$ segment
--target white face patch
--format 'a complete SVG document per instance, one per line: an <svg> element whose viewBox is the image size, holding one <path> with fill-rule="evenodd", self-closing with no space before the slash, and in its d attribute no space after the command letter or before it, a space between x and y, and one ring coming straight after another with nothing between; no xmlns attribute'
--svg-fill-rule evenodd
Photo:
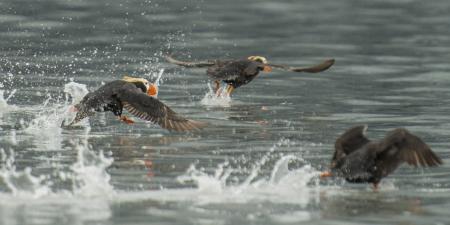
<svg viewBox="0 0 450 225"><path fill-rule="evenodd" d="M267 62L268 62L266 58L261 56L249 56L248 58L249 60L263 62L261 63L267 64Z"/></svg>
<svg viewBox="0 0 450 225"><path fill-rule="evenodd" d="M121 79L127 82L133 83L136 82L140 82L144 84L147 90L150 88L150 82L146 79L142 78L138 78L127 76L125 76Z"/></svg>

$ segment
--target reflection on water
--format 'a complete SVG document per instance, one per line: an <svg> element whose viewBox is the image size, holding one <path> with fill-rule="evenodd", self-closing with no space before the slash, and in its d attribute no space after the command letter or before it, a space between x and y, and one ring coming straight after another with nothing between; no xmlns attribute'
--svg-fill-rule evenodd
<svg viewBox="0 0 450 225"><path fill-rule="evenodd" d="M0 224L136 224L141 223L200 224L307 224L448 224L450 157L448 138L450 134L448 77L450 2L442 0L427 2L415 0L401 1L378 0L374 1L247 1L107 1L67 0L19 1L7 0L0 3L1 54L0 65L0 148L1 152L0 209ZM366 185L350 185L340 180L318 181L316 174L328 165L335 138L351 125L369 124L371 136L377 138L393 127L405 127L422 137L446 163L439 168L417 169L403 166L384 181L380 193L374 193ZM207 121L211 125L198 133L171 133L145 122L128 126L116 120L112 114L100 113L71 129L60 129L61 121L73 118L68 108L89 90L94 90L104 83L127 75L144 77L155 83L163 72L158 99L190 118ZM318 74L295 74L275 71L258 76L251 84L237 90L231 99L211 96L204 69L184 69L170 65L160 56L171 53L187 59L240 58L251 55L263 55L273 62L295 65L308 65L326 58L336 58L336 64L328 71Z"/></svg>

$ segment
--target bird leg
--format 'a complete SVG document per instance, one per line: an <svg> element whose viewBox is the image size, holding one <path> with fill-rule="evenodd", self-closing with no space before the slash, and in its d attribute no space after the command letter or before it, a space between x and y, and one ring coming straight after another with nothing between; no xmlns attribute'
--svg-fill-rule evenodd
<svg viewBox="0 0 450 225"><path fill-rule="evenodd" d="M379 190L379 183L377 182L378 183L373 183L373 190L374 192L378 192Z"/></svg>
<svg viewBox="0 0 450 225"><path fill-rule="evenodd" d="M154 174L152 170L153 164L154 163L150 160L144 160L144 165L148 171L147 172L147 177L154 177Z"/></svg>
<svg viewBox="0 0 450 225"><path fill-rule="evenodd" d="M215 86L214 87L214 91L213 89L214 93L218 94L218 92L220 88L220 81L216 81L218 80L214 81Z"/></svg>
<svg viewBox="0 0 450 225"><path fill-rule="evenodd" d="M331 177L332 175L333 174L329 171L325 171L325 172L320 173L319 177L322 179L327 177Z"/></svg>
<svg viewBox="0 0 450 225"><path fill-rule="evenodd" d="M228 85L226 89L227 94L230 98L231 96L231 95L235 88L233 86L229 85Z"/></svg>
<svg viewBox="0 0 450 225"><path fill-rule="evenodd" d="M120 115L122 116L118 116L118 119L128 124L132 124L135 122L131 119L130 119L126 116Z"/></svg>

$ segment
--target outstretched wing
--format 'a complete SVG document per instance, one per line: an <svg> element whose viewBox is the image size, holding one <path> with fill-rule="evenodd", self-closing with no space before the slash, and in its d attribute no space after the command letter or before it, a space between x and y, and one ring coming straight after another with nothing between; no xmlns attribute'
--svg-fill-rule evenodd
<svg viewBox="0 0 450 225"><path fill-rule="evenodd" d="M195 67L199 68L212 66L216 63L213 61L206 61L192 62L180 61L175 59L168 55L164 57L168 62L181 66L188 67L190 68Z"/></svg>
<svg viewBox="0 0 450 225"><path fill-rule="evenodd" d="M322 63L309 67L293 67L284 65L274 64L267 64L270 66L274 68L295 72L301 72L316 73L324 71L331 67L335 62L335 60L334 59L331 59L327 60L322 62Z"/></svg>
<svg viewBox="0 0 450 225"><path fill-rule="evenodd" d="M407 130L402 128L398 128L388 133L385 138L381 141L378 154L378 158L384 163L386 167L393 166L397 165L402 162L406 162L410 165L417 166L429 167L441 165L442 163L441 159L431 150L429 146L425 143L418 137L412 134Z"/></svg>
<svg viewBox="0 0 450 225"><path fill-rule="evenodd" d="M363 125L359 126L356 126L349 129L336 140L335 145L335 152L332 161L334 161L346 156L347 155L357 150L363 146L370 142L370 140L366 137L365 133L368 127L367 125Z"/></svg>
<svg viewBox="0 0 450 225"><path fill-rule="evenodd" d="M123 89L116 94L122 103L124 108L131 113L131 114L144 120L150 121L159 125L163 128L170 130L179 131L198 130L201 128L206 126L206 123L196 121L187 119L179 115L163 103L156 99L141 92L133 90L127 89Z"/></svg>

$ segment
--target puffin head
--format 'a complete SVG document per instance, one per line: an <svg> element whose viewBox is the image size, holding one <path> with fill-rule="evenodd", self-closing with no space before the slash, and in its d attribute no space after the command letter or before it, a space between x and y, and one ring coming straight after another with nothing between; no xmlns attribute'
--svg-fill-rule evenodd
<svg viewBox="0 0 450 225"><path fill-rule="evenodd" d="M261 66L261 70L265 72L271 72L272 70L272 68L266 64L268 64L268 63L267 59L265 57L259 56L250 56L246 59L253 61L258 62L264 65Z"/></svg>
<svg viewBox="0 0 450 225"><path fill-rule="evenodd" d="M128 76L124 76L122 79L122 80L127 82L132 83L137 87L141 89L145 94L146 92L149 96L156 97L157 97L158 91L158 87L154 84L143 78L137 78Z"/></svg>

